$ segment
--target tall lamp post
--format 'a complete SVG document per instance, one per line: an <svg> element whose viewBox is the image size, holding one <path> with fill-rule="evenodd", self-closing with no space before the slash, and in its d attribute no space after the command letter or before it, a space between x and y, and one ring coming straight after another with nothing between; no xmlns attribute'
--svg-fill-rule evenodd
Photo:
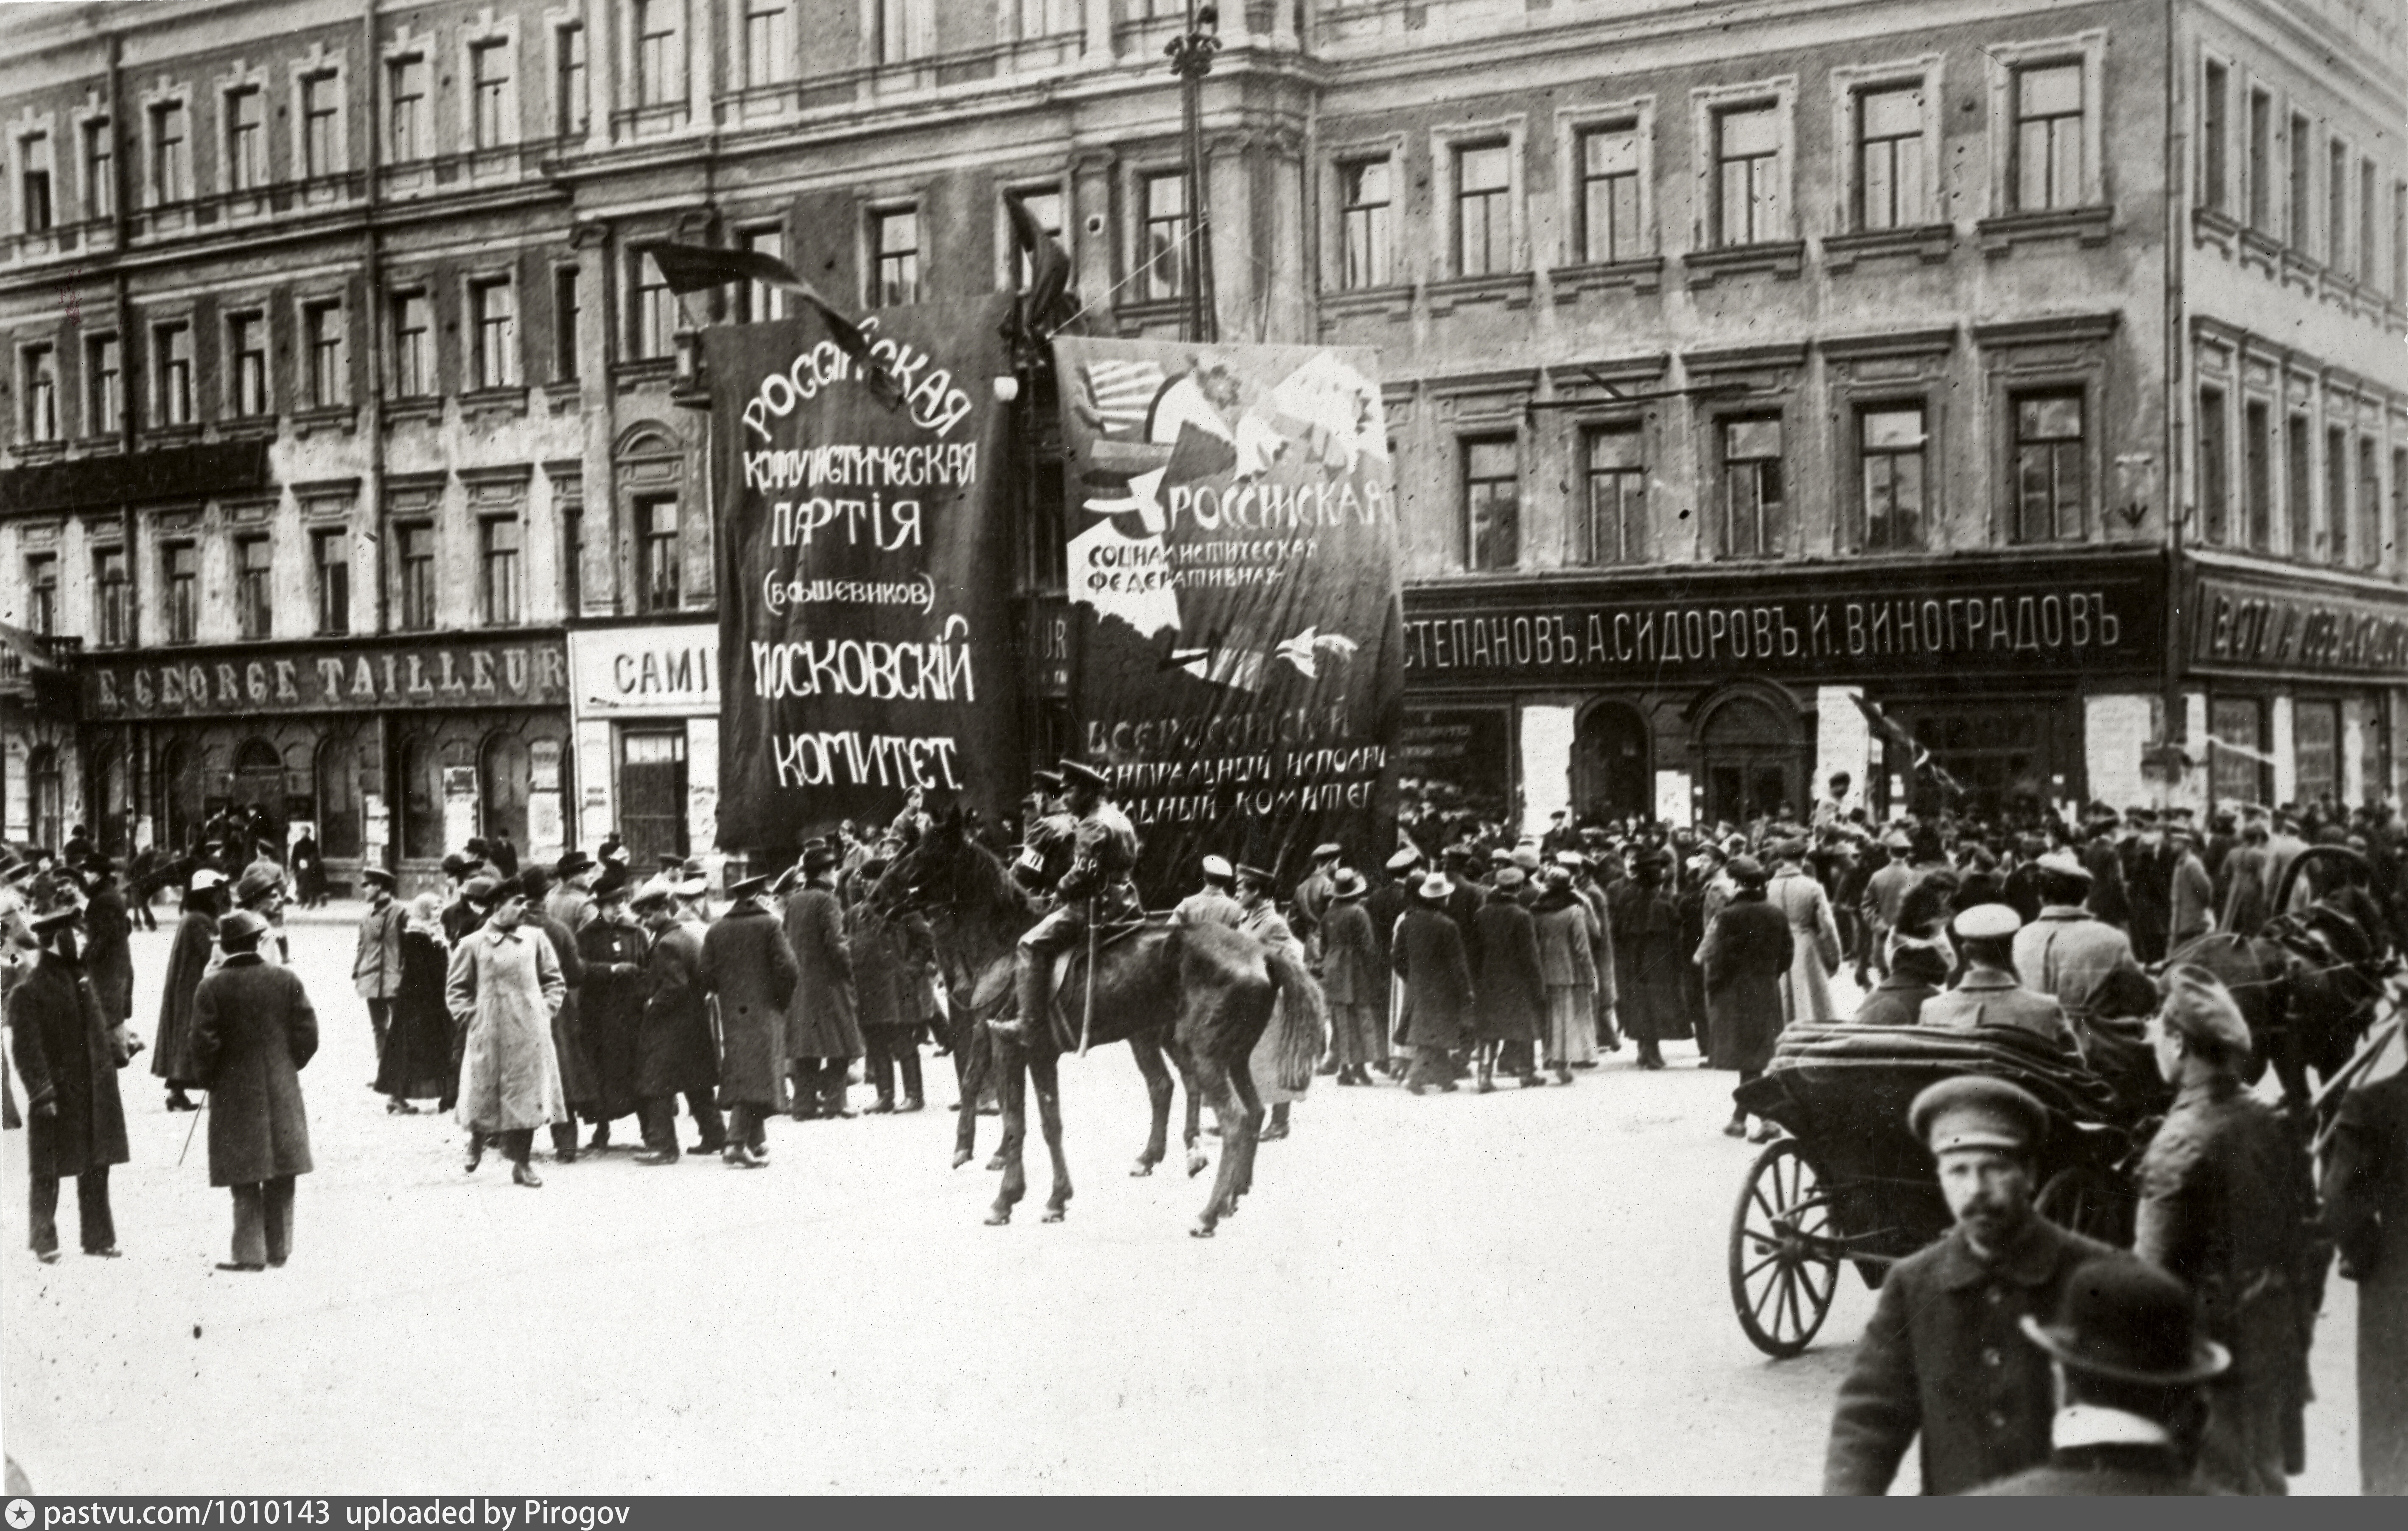
<svg viewBox="0 0 2408 1531"><path fill-rule="evenodd" d="M1217 36L1218 7L1213 4L1188 0L1186 31L1165 46L1174 74L1180 77L1189 197L1188 239L1188 339L1193 343L1217 340L1217 322L1213 308L1201 122L1201 84L1222 45Z"/></svg>

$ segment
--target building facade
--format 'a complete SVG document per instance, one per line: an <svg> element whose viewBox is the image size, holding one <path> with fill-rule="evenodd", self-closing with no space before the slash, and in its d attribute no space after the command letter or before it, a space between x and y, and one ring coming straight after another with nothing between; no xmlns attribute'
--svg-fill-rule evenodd
<svg viewBox="0 0 2408 1531"><path fill-rule="evenodd" d="M1228 339L1364 343L1381 352L1405 528L1410 702L1405 773L1542 821L1551 807L1733 817L1807 799L1842 769L1880 806L1929 800L1854 703L1877 701L1937 753L1984 812L2065 800L2275 801L2396 793L2408 749L2408 50L2398 7L2364 0L1667 4L1667 0L1259 0L1228 6L1202 107L1212 311ZM681 408L681 330L783 314L774 291L673 299L635 245L663 236L767 250L863 309L995 291L1018 280L1004 198L1018 195L1069 250L1091 333L1177 336L1196 214L1164 46L1186 22L1173 0L166 0L141 7L46 5L0 13L0 621L52 639L79 702L68 719L0 697L0 795L12 838L80 818L112 847L172 839L229 801L316 827L337 876L379 856L419 876L474 826L543 855L633 825L656 850L708 852L715 836L715 676L695 670L717 607L702 414ZM1027 656L1039 741L1073 737L1076 686L1036 625ZM1054 497L1034 494L1022 589L1059 596Z"/></svg>

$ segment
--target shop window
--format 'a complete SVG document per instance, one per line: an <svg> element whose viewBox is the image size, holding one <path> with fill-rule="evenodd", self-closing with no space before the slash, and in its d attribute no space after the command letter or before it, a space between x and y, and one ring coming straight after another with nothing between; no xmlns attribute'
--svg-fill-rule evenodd
<svg viewBox="0 0 2408 1531"><path fill-rule="evenodd" d="M2211 791L2216 803L2264 803L2272 793L2271 767L2265 760L2268 732L2263 703L2256 698L2217 697L2210 701Z"/></svg>
<svg viewBox="0 0 2408 1531"><path fill-rule="evenodd" d="M27 596L26 626L35 633L47 637L56 633L58 614L58 556L54 553L30 554L25 559L25 581Z"/></svg>
<svg viewBox="0 0 2408 1531"><path fill-rule="evenodd" d="M96 845L103 854L122 859L130 854L131 808L124 755L113 746L103 746L96 754L92 769L92 793L90 810L97 834Z"/></svg>
<svg viewBox="0 0 2408 1531"><path fill-rule="evenodd" d="M2300 700L2293 705L2293 737L2295 770L2295 801L2304 804L2335 804L2343 797L2341 704L2337 701Z"/></svg>
<svg viewBox="0 0 2408 1531"><path fill-rule="evenodd" d="M876 211L870 216L875 275L872 307L896 307L917 303L920 298L921 229L917 208L904 208Z"/></svg>
<svg viewBox="0 0 2408 1531"><path fill-rule="evenodd" d="M1467 439L1462 444L1462 491L1467 567L1485 571L1511 570L1518 565L1519 544L1518 447L1515 438Z"/></svg>
<svg viewBox="0 0 2408 1531"><path fill-rule="evenodd" d="M496 734L486 742L479 762L482 832L487 835L507 834L523 852L527 846L528 798L531 782L530 754L526 743L512 734Z"/></svg>
<svg viewBox="0 0 2408 1531"><path fill-rule="evenodd" d="M1766 702L1743 694L1724 701L1707 716L1698 735L1704 768L1706 818L1736 825L1761 817L1789 816L1803 800L1798 794L1800 745L1796 729Z"/></svg>
<svg viewBox="0 0 2408 1531"><path fill-rule="evenodd" d="M1641 428L1636 423L1598 427L1586 434L1586 513L1581 556L1590 565L1639 563L1648 558L1647 478Z"/></svg>
<svg viewBox="0 0 2408 1531"><path fill-rule="evenodd" d="M2199 454L2198 498L2205 542L2223 546L2230 536L2230 513L2228 463L2229 445L2226 396L2218 389L2201 389L2200 396L2197 430Z"/></svg>
<svg viewBox="0 0 2408 1531"><path fill-rule="evenodd" d="M1456 226L1455 274L1469 278L1512 269L1511 204L1511 148L1506 142L1459 145L1454 154Z"/></svg>
<svg viewBox="0 0 2408 1531"><path fill-rule="evenodd" d="M396 625L401 631L432 630L436 618L435 527L429 522L398 523L393 527L396 587Z"/></svg>
<svg viewBox="0 0 2408 1531"><path fill-rule="evenodd" d="M2248 547L2262 552L2271 550L2273 513L2272 443L2272 412L2268 403L2253 400L2246 405L2243 448L2246 531Z"/></svg>
<svg viewBox="0 0 2408 1531"><path fill-rule="evenodd" d="M688 854L686 740L682 729L671 730L627 730L622 731L617 800L619 829L628 846L633 865L656 864L659 856Z"/></svg>
<svg viewBox="0 0 2408 1531"><path fill-rule="evenodd" d="M1719 246L1742 246L1778 239L1784 226L1780 202L1779 167L1779 130L1776 106L1769 103L1721 110L1713 119L1716 179L1712 242Z"/></svg>
<svg viewBox="0 0 2408 1531"><path fill-rule="evenodd" d="M1384 156L1341 164L1338 171L1342 205L1342 257L1340 286L1351 290L1388 285L1392 282L1390 224L1393 199L1391 161Z"/></svg>
<svg viewBox="0 0 2408 1531"><path fill-rule="evenodd" d="M323 635L347 635L351 628L349 606L350 588L349 531L337 528L318 530L310 535L317 632Z"/></svg>
<svg viewBox="0 0 2408 1531"><path fill-rule="evenodd" d="M129 572L125 553L122 547L97 548L93 554L93 575L98 593L97 643L103 647L123 647L133 640L133 615Z"/></svg>
<svg viewBox="0 0 2408 1531"><path fill-rule="evenodd" d="M157 757L154 785L165 845L178 851L192 847L206 815L198 757L191 745L173 742Z"/></svg>
<svg viewBox="0 0 2408 1531"><path fill-rule="evenodd" d="M1721 556L1728 557L1779 556L1784 546L1786 510L1782 419L1774 415L1727 419L1717 423L1717 441L1721 469Z"/></svg>
<svg viewBox="0 0 2408 1531"><path fill-rule="evenodd" d="M1858 414L1858 448L1860 453L1864 550L1875 553L1916 550L1925 544L1927 507L1927 442L1924 409L1919 405L1887 405L1861 410Z"/></svg>
<svg viewBox="0 0 2408 1531"><path fill-rule="evenodd" d="M1925 93L1918 84L1858 92L1855 97L1857 161L1856 226L1861 230L1893 229L1926 222L1929 176L1925 158Z"/></svg>
<svg viewBox="0 0 2408 1531"><path fill-rule="evenodd" d="M681 568L679 503L675 496L639 498L635 506L638 608L643 613L673 612L681 605Z"/></svg>
<svg viewBox="0 0 2408 1531"><path fill-rule="evenodd" d="M1186 296L1190 286L1189 198L1184 172L1148 173L1140 180L1141 267L1138 286L1146 300L1169 300Z"/></svg>
<svg viewBox="0 0 2408 1531"><path fill-rule="evenodd" d="M1644 255L1640 212L1641 143L1638 123L1628 122L1589 129L1580 135L1579 258L1589 263L1628 262Z"/></svg>
<svg viewBox="0 0 2408 1531"><path fill-rule="evenodd" d="M161 551L165 610L165 641L172 643L191 643L197 636L199 595L199 554L196 544L186 542L163 544Z"/></svg>
<svg viewBox="0 0 2408 1531"><path fill-rule="evenodd" d="M279 854L285 842L286 803L285 780L281 758L274 745L260 738L246 739L236 754L233 800L236 804L260 810L268 820L267 839Z"/></svg>
<svg viewBox="0 0 2408 1531"><path fill-rule="evenodd" d="M435 742L422 737L408 740L403 747L401 776L402 854L408 859L434 859L444 855L444 830L442 770Z"/></svg>
<svg viewBox="0 0 2408 1531"><path fill-rule="evenodd" d="M1952 801L1956 813L1995 823L2013 818L2028 821L2045 812L2051 789L2051 733L2057 715L2045 705L2003 706L1985 702L1956 707L1915 708L1899 717L1918 744L1930 751L1934 760L1956 779L1963 792ZM1897 762L1887 767L1908 776L1907 811L1920 815L1936 814L1952 803L1928 773Z"/></svg>
<svg viewBox="0 0 2408 1531"><path fill-rule="evenodd" d="M330 859L354 858L362 855L363 840L357 748L349 738L330 738L318 749L314 764L314 782L318 809L318 834L322 855Z"/></svg>
<svg viewBox="0 0 2408 1531"><path fill-rule="evenodd" d="M235 544L236 615L239 634L244 639L264 639L271 636L273 618L272 567L272 542L265 534L236 538Z"/></svg>
<svg viewBox="0 0 2408 1531"><path fill-rule="evenodd" d="M57 751L54 746L45 745L34 749L27 758L27 834L34 844L55 852L63 843L63 782Z"/></svg>
<svg viewBox="0 0 2408 1531"><path fill-rule="evenodd" d="M2012 541L2022 543L2074 539L2083 536L2086 481L2085 398L2079 389L2016 395L2012 401L2014 449L2015 501Z"/></svg>

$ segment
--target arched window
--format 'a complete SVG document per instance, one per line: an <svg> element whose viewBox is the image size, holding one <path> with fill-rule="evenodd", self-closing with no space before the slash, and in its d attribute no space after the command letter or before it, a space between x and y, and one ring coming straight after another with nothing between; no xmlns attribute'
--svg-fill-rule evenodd
<svg viewBox="0 0 2408 1531"><path fill-rule="evenodd" d="M495 734L486 742L480 759L481 831L488 836L506 833L522 851L527 845L527 806L531 777L529 753L524 742L512 734Z"/></svg>
<svg viewBox="0 0 2408 1531"><path fill-rule="evenodd" d="M433 859L444 855L443 802L440 762L435 742L429 739L414 737L404 744L401 773L402 853L406 858Z"/></svg>
<svg viewBox="0 0 2408 1531"><path fill-rule="evenodd" d="M358 787L358 758L355 744L348 738L329 738L317 752L314 772L321 854L328 859L358 857L362 852L362 830Z"/></svg>
<svg viewBox="0 0 2408 1531"><path fill-rule="evenodd" d="M44 745L31 752L27 764L28 811L28 836L34 844L56 851L61 845L64 835L63 788L57 752L54 746Z"/></svg>

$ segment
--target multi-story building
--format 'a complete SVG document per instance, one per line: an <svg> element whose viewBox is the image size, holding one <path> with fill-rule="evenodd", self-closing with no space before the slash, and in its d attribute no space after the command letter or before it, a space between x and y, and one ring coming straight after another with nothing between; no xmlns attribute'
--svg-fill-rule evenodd
<svg viewBox="0 0 2408 1531"><path fill-rule="evenodd" d="M1967 784L1977 806L2086 798L2289 799L2396 792L2408 745L2408 49L2398 7L2356 0L1915 1L1260 0L1228 6L1202 108L1213 312L1227 339L1368 343L1382 353L1408 554L1409 772L1523 802L1731 815L1806 799L1828 772L1848 769L1878 802L1923 791L1851 701L1879 701ZM1003 197L1019 195L1068 248L1094 331L1176 336L1197 215L1163 45L1187 24L1184 0L168 1L1 13L0 620L80 641L79 718L8 715L7 831L86 817L108 845L177 837L222 800L313 822L337 866L380 853L417 870L480 824L543 851L623 823L645 848L707 849L712 834L714 559L700 414L677 408L681 328L781 313L774 291L673 300L635 244L665 236L766 249L863 308L994 291L1017 278ZM2210 762L2169 781L2143 775L2170 736Z"/></svg>

